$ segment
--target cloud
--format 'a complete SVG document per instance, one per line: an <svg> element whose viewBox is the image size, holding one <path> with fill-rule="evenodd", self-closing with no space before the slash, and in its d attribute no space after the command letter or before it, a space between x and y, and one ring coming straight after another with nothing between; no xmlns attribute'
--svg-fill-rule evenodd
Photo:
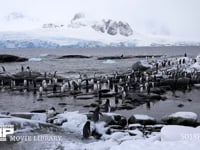
<svg viewBox="0 0 200 150"><path fill-rule="evenodd" d="M109 18L126 21L130 23L134 30L146 34L150 34L163 35L177 37L183 37L187 39L195 39L200 41L200 1L198 0L132 0L0 0L0 16L1 18L7 15L12 12L22 12L29 16L37 18L45 22L52 21L57 21L68 22L72 18L75 13L80 12L84 12L86 16L92 19L97 19Z"/></svg>

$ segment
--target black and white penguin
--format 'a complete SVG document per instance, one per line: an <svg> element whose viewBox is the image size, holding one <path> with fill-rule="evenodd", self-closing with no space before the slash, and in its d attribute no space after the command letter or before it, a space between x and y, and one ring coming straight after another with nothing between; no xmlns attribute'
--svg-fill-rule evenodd
<svg viewBox="0 0 200 150"><path fill-rule="evenodd" d="M27 72L30 72L30 67L28 65L26 68Z"/></svg>
<svg viewBox="0 0 200 150"><path fill-rule="evenodd" d="M83 139L88 139L89 138L91 134L90 127L90 121L87 121L84 126L83 129Z"/></svg>
<svg viewBox="0 0 200 150"><path fill-rule="evenodd" d="M4 66L0 66L2 67L2 71L5 72L6 72L6 70Z"/></svg>
<svg viewBox="0 0 200 150"><path fill-rule="evenodd" d="M24 66L22 64L21 68L21 72L24 72Z"/></svg>
<svg viewBox="0 0 200 150"><path fill-rule="evenodd" d="M56 109L53 107L51 107L47 112L47 122L52 123L51 121L53 121L51 118L55 117L57 114Z"/></svg>
<svg viewBox="0 0 200 150"><path fill-rule="evenodd" d="M107 112L111 112L111 108L110 101L109 99L106 99L106 101L104 105L104 111Z"/></svg>
<svg viewBox="0 0 200 150"><path fill-rule="evenodd" d="M94 110L93 115L93 120L94 122L98 122L100 117L101 114L102 116L102 113L100 111L100 107L98 107Z"/></svg>

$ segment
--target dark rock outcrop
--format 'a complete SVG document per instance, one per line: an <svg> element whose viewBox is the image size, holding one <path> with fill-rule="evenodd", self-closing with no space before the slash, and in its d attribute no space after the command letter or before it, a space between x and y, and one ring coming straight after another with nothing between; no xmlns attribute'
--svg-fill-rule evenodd
<svg viewBox="0 0 200 150"><path fill-rule="evenodd" d="M1 54L0 57L0 63L14 62L24 62L29 60L26 58L13 55L3 54Z"/></svg>
<svg viewBox="0 0 200 150"><path fill-rule="evenodd" d="M136 62L134 65L133 63L132 69L135 70L145 71L151 67L147 66L144 65L144 63L143 65L141 61Z"/></svg>
<svg viewBox="0 0 200 150"><path fill-rule="evenodd" d="M92 58L90 56L78 55L63 55L65 56L58 57L58 59L62 59L71 58L79 58L77 59L84 58Z"/></svg>

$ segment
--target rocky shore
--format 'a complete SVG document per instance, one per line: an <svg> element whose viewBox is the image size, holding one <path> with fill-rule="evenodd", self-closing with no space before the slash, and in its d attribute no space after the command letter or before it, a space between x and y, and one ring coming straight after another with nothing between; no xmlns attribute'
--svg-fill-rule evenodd
<svg viewBox="0 0 200 150"><path fill-rule="evenodd" d="M21 71L14 74L7 72L3 67L0 76L1 90L7 90L11 92L15 91L26 92L33 92L37 97L37 101L43 101L43 98L68 97L72 97L78 100L86 100L91 99L92 103L82 106L93 110L84 113L67 111L67 102L57 104L64 106L63 112L57 112L55 108L53 107L48 110L30 110L30 112L2 112L0 116L0 124L13 124L18 132L27 128L31 128L31 130L47 130L47 128L57 132L69 132L73 134L78 134L79 136L87 139L90 138L105 140L111 139L117 134L126 138L152 138L158 133L162 133L162 130L166 131L170 125L187 126L191 128L197 128L200 124L197 113L191 112L177 112L163 117L159 120L145 114L131 114L130 118L114 112L117 110L128 110L133 109L143 104L147 104L153 101L165 100L166 98L164 94L169 91L174 93L177 91L188 91L199 88L200 82L200 58L190 58L185 54L184 56L176 58L172 57L171 58L163 57L159 58L149 57L134 64L133 63L132 70L121 74L117 73L103 76L93 75L95 76L89 76L85 74L80 74L80 77L76 79L65 78L57 75L57 72L51 73L42 73L33 71L29 66L25 67L21 65ZM85 128L89 129L87 135L85 132ZM111 106L111 100L114 101Z"/></svg>

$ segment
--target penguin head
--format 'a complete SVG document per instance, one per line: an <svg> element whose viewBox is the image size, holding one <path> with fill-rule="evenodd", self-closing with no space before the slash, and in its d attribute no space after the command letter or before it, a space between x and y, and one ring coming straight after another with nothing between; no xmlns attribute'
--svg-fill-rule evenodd
<svg viewBox="0 0 200 150"><path fill-rule="evenodd" d="M106 99L106 104L109 104L110 102L110 100L108 99Z"/></svg>
<svg viewBox="0 0 200 150"><path fill-rule="evenodd" d="M91 121L87 120L86 125L89 126L90 126L90 122Z"/></svg>
<svg viewBox="0 0 200 150"><path fill-rule="evenodd" d="M53 110L55 113L56 109L53 107L51 107L50 110Z"/></svg>
<svg viewBox="0 0 200 150"><path fill-rule="evenodd" d="M64 108L64 112L67 112L67 108Z"/></svg>

